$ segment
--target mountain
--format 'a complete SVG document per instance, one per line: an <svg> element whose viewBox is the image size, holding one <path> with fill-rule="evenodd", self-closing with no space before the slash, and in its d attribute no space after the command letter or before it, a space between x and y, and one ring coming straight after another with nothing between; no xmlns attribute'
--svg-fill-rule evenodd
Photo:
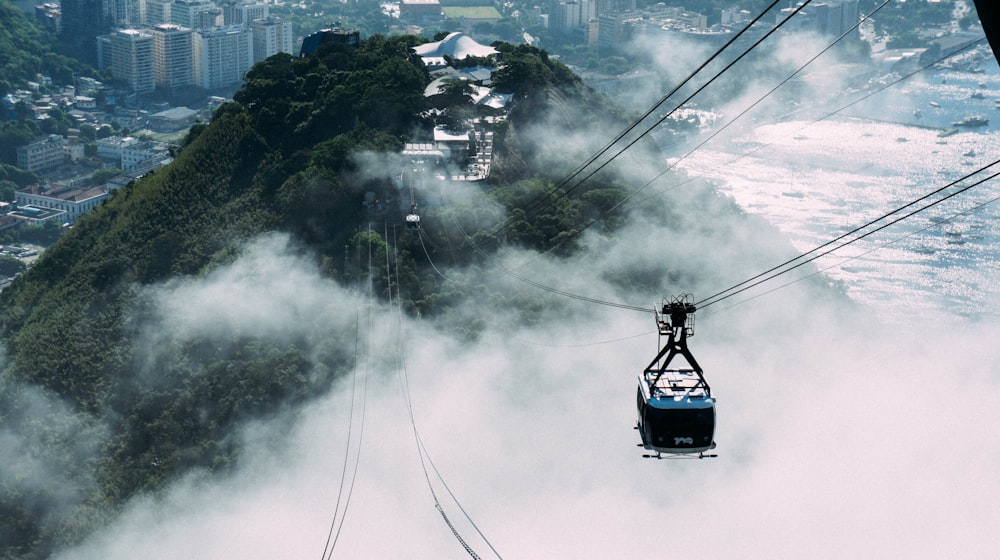
<svg viewBox="0 0 1000 560"><path fill-rule="evenodd" d="M307 334L277 337L255 334L252 328L197 333L177 331L151 341L148 326L156 321L157 289L207 277L235 260L253 240L274 231L291 238L290 251L317 262L328 277L349 287L371 276L377 294L387 287L389 242L397 243L399 283L407 285L407 310L429 317L482 296L474 287L456 287L434 275L421 250L450 268L470 265L477 252L496 250L499 242L571 253L576 232L587 222L614 228L614 215L603 215L624 193L608 174L597 175L586 187L556 188L555 182L594 147L567 141L575 134L585 139L605 119L622 117L561 64L531 46L497 45L505 61L494 75L495 87L513 95L514 105L507 120L498 125L493 179L483 184L489 196L504 209L501 216L465 201L442 201L421 210L443 227L426 235L430 250L415 235L393 241L387 227L404 223L396 175L404 142L430 137L435 117L423 93L431 79L411 50L422 38L375 36L354 47L329 44L307 59L278 55L252 68L233 102L220 106L210 124L193 127L172 164L128 185L80 221L0 295L0 330L8 359L0 378L6 433L25 435L13 442L27 449L24 461L15 461L0 469L0 558L44 558L63 546L79 542L117 512L133 496L156 491L171 480L194 470L224 471L239 460L241 443L229 437L235 426L309 401L354 367L353 324L324 326L322 355L317 356ZM464 222L470 230L464 248L443 250L456 229L443 224ZM540 128L565 131L559 144L543 137ZM35 480L37 465L47 465L48 481ZM475 337L476 324L451 327ZM385 203L377 209L362 204L368 197ZM377 253L364 267L361 251ZM464 100L461 115L472 110Z"/></svg>

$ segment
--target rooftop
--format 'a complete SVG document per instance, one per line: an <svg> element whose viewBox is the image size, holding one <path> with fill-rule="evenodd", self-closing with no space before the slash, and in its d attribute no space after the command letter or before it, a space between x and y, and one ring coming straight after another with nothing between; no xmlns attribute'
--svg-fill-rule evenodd
<svg viewBox="0 0 1000 560"><path fill-rule="evenodd" d="M461 60L470 56L485 57L499 53L494 47L481 45L473 39L460 32L452 32L442 40L437 42L427 43L413 47L416 54L422 57L439 57L448 56L456 60Z"/></svg>

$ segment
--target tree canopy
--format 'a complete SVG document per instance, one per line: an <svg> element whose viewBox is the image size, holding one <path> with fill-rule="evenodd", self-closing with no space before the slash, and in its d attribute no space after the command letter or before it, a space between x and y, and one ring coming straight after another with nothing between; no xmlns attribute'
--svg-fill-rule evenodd
<svg viewBox="0 0 1000 560"><path fill-rule="evenodd" d="M28 17L9 0L0 0L0 97L19 87L24 87L27 82L36 79L36 74L40 71L63 83L72 83L73 72L82 69L82 65L78 62L54 52L49 45L51 40L42 33Z"/></svg>

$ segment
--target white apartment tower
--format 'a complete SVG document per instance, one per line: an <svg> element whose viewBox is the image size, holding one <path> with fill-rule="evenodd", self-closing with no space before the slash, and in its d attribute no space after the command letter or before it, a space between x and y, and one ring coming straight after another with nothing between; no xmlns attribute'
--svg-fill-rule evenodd
<svg viewBox="0 0 1000 560"><path fill-rule="evenodd" d="M155 72L153 36L147 32L133 29L122 29L114 32L110 38L112 75L117 79L125 81L132 90L137 93L147 93L155 90Z"/></svg>
<svg viewBox="0 0 1000 560"><path fill-rule="evenodd" d="M253 50L252 29L238 26L229 26L210 29L198 30L192 34L195 80L197 85L209 90L230 86L241 82L245 73L253 65Z"/></svg>
<svg viewBox="0 0 1000 560"><path fill-rule="evenodd" d="M568 32L581 26L585 20L582 19L583 7L581 3L575 0L569 0L567 1L562 1L555 5L550 22L553 30L564 32Z"/></svg>
<svg viewBox="0 0 1000 560"><path fill-rule="evenodd" d="M263 19L257 19L252 22L254 62L259 62L279 52L292 54L294 41L291 22L284 21L275 17L270 17Z"/></svg>
<svg viewBox="0 0 1000 560"><path fill-rule="evenodd" d="M191 30L174 24L160 24L153 27L150 32L154 40L154 50L155 82L157 86L170 87L186 86L194 84L192 34Z"/></svg>
<svg viewBox="0 0 1000 560"><path fill-rule="evenodd" d="M170 12L170 22L190 29L198 29L202 27L200 24L200 14L211 10L215 7L213 3L208 0L175 0L171 3Z"/></svg>
<svg viewBox="0 0 1000 560"><path fill-rule="evenodd" d="M230 2L223 6L223 19L224 25L242 25L250 28L255 20L269 17L269 9L268 4L258 3Z"/></svg>

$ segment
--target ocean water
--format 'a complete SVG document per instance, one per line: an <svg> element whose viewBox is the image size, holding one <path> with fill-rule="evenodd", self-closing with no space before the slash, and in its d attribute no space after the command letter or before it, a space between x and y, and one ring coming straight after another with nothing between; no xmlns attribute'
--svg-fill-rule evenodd
<svg viewBox="0 0 1000 560"><path fill-rule="evenodd" d="M980 64L927 70L827 119L762 122L728 138L713 140L675 163L690 175L710 178L745 211L762 216L785 234L798 251L808 252L895 209L943 187L1000 158L1000 110L993 101L1000 100L1000 71L992 57L980 57ZM973 319L995 313L1000 285L1000 207L1000 181L997 177L819 259L814 263L831 281L841 284L852 299L869 306L879 315L889 318L955 316ZM960 127L952 134L943 133L955 122L973 114L990 120L988 125L974 128ZM1000 169L998 165L919 204L932 202ZM773 288L778 279L761 288Z"/></svg>

